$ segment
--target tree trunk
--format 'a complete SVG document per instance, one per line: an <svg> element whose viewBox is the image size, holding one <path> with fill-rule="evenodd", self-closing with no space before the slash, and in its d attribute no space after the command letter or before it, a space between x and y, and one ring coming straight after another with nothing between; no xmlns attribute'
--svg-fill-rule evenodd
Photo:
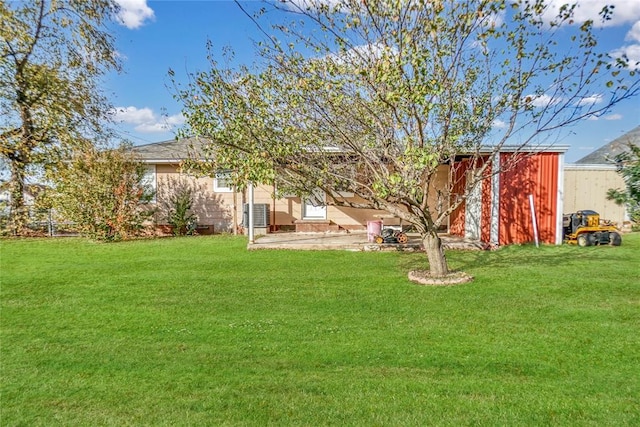
<svg viewBox="0 0 640 427"><path fill-rule="evenodd" d="M432 277L442 277L448 274L449 271L441 239L436 232L426 232L428 233L422 236L423 243L429 264L429 270Z"/></svg>
<svg viewBox="0 0 640 427"><path fill-rule="evenodd" d="M11 164L10 198L10 230L14 235L18 235L22 234L27 223L28 216L24 201L25 177L25 172L20 163L12 159Z"/></svg>

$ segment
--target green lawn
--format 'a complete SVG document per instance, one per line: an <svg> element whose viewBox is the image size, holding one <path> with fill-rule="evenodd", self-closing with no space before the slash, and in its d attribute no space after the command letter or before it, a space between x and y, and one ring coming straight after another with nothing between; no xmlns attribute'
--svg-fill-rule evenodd
<svg viewBox="0 0 640 427"><path fill-rule="evenodd" d="M474 283L452 287L420 287L407 281L407 271L422 267L424 254L394 253L247 251L244 238L220 236L100 244L77 239L1 241L1 426L104 425L352 425L356 426L491 425L582 425L605 426L640 425L640 234L625 235L621 247L509 247L493 252L447 252L451 266L475 275Z"/></svg>

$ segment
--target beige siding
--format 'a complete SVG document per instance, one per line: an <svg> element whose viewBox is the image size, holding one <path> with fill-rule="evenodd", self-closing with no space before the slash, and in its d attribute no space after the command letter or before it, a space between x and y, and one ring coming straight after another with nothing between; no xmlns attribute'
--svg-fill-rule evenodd
<svg viewBox="0 0 640 427"><path fill-rule="evenodd" d="M385 212L371 209L359 209L344 207L338 207L332 206L328 208L327 216L336 223L351 229L366 229L367 221L380 219L380 215L385 215ZM397 223L397 220L384 218L383 220L390 224Z"/></svg>
<svg viewBox="0 0 640 427"><path fill-rule="evenodd" d="M302 200L298 197L290 197L273 200L274 187L261 185L256 187L254 197L254 204L262 203L269 204L271 212L271 225L276 225L282 227L293 227L296 221L302 219ZM353 230L361 229L366 231L367 221L383 218L386 224L398 224L399 220L395 218L388 218L388 212L371 209L359 209L346 207L328 206L326 219L345 228ZM439 189L447 189L449 166L442 166L433 180L432 190L429 194L429 204L433 207L439 206L443 210L447 208L447 197L437 193Z"/></svg>
<svg viewBox="0 0 640 427"><path fill-rule="evenodd" d="M258 186L255 191L254 198L254 204L265 203L270 205L272 214L271 219L271 223L273 226L275 217L275 224L283 228L293 228L296 221L302 219L302 201L300 197L288 197L274 200L272 196L274 192L272 187L264 186ZM327 219L347 229L355 230L360 229L365 230L367 221L377 219L376 215L381 215L385 212L371 209L359 209L345 207L327 206Z"/></svg>
<svg viewBox="0 0 640 427"><path fill-rule="evenodd" d="M213 231L217 233L226 232L232 232L234 225L234 192L215 192L213 186L213 178L208 177L198 178L180 173L177 165L161 165L156 165L156 181L158 200L162 197L163 192L166 192L171 183L180 179L187 180L196 190L196 197L193 209L198 218L198 226L213 226ZM159 212L156 216L156 220L158 224L166 224L166 216ZM240 204L241 200L241 196L236 196L237 203ZM241 222L241 216L238 216L238 223Z"/></svg>
<svg viewBox="0 0 640 427"><path fill-rule="evenodd" d="M599 213L601 219L609 220L620 226L626 219L624 208L607 199L606 195L608 190L612 188L624 189L624 180L616 171L615 167L600 165L577 165L567 164L564 171L564 213L571 213L581 210L592 210Z"/></svg>

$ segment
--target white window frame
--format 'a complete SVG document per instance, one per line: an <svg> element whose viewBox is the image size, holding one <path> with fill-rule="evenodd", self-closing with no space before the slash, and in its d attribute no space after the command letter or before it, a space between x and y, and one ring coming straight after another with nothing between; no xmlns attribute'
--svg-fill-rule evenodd
<svg viewBox="0 0 640 427"><path fill-rule="evenodd" d="M234 191L233 187L229 185L227 181L230 179L230 171L220 171L216 173L213 182L213 186L214 192L219 193L230 193Z"/></svg>

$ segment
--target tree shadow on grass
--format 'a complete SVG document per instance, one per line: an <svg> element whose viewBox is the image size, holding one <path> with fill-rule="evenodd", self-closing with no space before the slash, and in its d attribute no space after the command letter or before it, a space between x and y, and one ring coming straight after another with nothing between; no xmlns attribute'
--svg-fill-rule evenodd
<svg viewBox="0 0 640 427"><path fill-rule="evenodd" d="M588 263L599 264L619 261L621 255L616 247L608 246L584 248L572 245L543 245L537 248L532 244L528 245L511 245L492 251L474 251L450 250L446 252L448 263L453 271L464 271L472 274L474 270L491 268L502 269L526 265L546 269L551 269L576 263L583 264ZM427 260L423 253L399 258L399 264L402 269L409 270L423 269L427 268Z"/></svg>

